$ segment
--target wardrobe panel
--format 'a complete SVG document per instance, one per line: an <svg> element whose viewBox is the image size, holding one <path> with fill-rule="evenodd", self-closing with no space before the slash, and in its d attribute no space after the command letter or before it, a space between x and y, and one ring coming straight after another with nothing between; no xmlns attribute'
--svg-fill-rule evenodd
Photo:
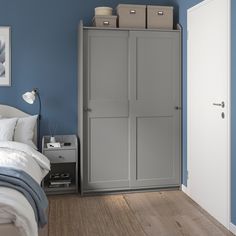
<svg viewBox="0 0 236 236"><path fill-rule="evenodd" d="M173 170L173 165L175 161L173 159L173 144L173 124L171 116L167 118L163 117L138 117L137 120L137 155L136 159L137 167L137 171L136 178L139 180L151 179L168 178L172 176Z"/></svg>
<svg viewBox="0 0 236 236"><path fill-rule="evenodd" d="M131 153L131 188L148 187L160 187L175 186L180 184L180 149L181 139L180 132L181 114L180 110L175 108L181 106L180 87L180 38L178 33L172 32L159 32L152 31L148 32L138 31L132 31L130 34L130 76L130 107L131 143L130 147Z"/></svg>
<svg viewBox="0 0 236 236"><path fill-rule="evenodd" d="M137 57L137 66L136 83L137 89L136 100L160 101L166 105L171 104L172 100L172 80L173 74L172 65L173 49L172 51L173 43L173 38L152 37L145 35L146 36L137 37L136 43Z"/></svg>
<svg viewBox="0 0 236 236"><path fill-rule="evenodd" d="M86 54L85 58L86 62L85 91L86 94L85 99L86 124L87 140L86 144L87 154L84 161L84 167L86 170L84 175L85 187L85 191L107 190L111 190L119 188L124 188L129 186L129 150L128 146L129 124L128 119L129 115L128 86L128 32L118 31L94 30L86 30L85 37L86 45L85 50Z"/></svg>
<svg viewBox="0 0 236 236"><path fill-rule="evenodd" d="M90 179L89 180L90 183L105 181L114 181L127 180L129 171L128 170L128 131L128 118L94 118L90 120L90 138L91 136L90 144L89 165L91 171L89 175Z"/></svg>
<svg viewBox="0 0 236 236"><path fill-rule="evenodd" d="M93 32L89 32L89 62L90 68L89 72L90 92L90 99L93 100L102 99L123 100L128 99L128 82L127 78L128 64L128 55L127 32L115 32L95 31Z"/></svg>

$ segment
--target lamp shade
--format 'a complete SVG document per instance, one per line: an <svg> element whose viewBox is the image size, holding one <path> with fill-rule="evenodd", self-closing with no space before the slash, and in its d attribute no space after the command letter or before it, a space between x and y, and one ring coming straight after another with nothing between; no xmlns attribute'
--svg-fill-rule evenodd
<svg viewBox="0 0 236 236"><path fill-rule="evenodd" d="M35 91L31 91L33 92L26 92L26 93L22 95L22 97L27 103L32 104L34 103L36 95L35 97L36 94Z"/></svg>
<svg viewBox="0 0 236 236"><path fill-rule="evenodd" d="M29 104L34 104L36 97L38 98L39 104L38 102L39 108L38 113L38 117L37 134L37 145L39 148L40 142L40 128L41 112L41 100L39 92L40 91L36 88L34 88L31 92L27 92L22 95L23 100Z"/></svg>

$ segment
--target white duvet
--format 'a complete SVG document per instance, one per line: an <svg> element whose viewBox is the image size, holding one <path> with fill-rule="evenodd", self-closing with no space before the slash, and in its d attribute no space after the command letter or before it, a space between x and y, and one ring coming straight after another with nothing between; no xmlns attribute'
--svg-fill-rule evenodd
<svg viewBox="0 0 236 236"><path fill-rule="evenodd" d="M16 142L0 142L0 167L9 167L25 171L40 184L43 179L50 169L50 163L48 159L43 155L28 145ZM38 230L37 223L35 220L34 212L31 206L25 197L19 192L15 190L8 188L4 187L0 187L0 224L7 223L14 223L19 229L22 235L27 236L38 236Z"/></svg>

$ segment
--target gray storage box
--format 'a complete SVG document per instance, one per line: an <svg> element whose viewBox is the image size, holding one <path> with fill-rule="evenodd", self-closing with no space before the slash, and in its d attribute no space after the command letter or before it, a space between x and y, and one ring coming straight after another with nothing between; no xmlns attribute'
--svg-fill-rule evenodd
<svg viewBox="0 0 236 236"><path fill-rule="evenodd" d="M100 15L96 15L95 17L94 15L93 22L93 26L98 27L107 27L116 28L117 26L117 16L111 16L105 15L107 16L103 15L105 16Z"/></svg>
<svg viewBox="0 0 236 236"><path fill-rule="evenodd" d="M146 28L146 6L144 5L133 5L123 4L119 4L117 7L118 23L120 28Z"/></svg>
<svg viewBox="0 0 236 236"><path fill-rule="evenodd" d="M147 6L147 28L156 29L173 29L173 7L167 6Z"/></svg>

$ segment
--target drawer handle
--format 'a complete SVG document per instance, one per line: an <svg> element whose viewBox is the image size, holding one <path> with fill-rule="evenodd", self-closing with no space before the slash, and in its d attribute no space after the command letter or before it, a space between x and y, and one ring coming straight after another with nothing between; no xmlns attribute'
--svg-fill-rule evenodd
<svg viewBox="0 0 236 236"><path fill-rule="evenodd" d="M64 159L64 157L60 155L60 156L57 157L60 159Z"/></svg>
<svg viewBox="0 0 236 236"><path fill-rule="evenodd" d="M162 16L164 15L164 12L163 11L159 11L158 10L157 15Z"/></svg>
<svg viewBox="0 0 236 236"><path fill-rule="evenodd" d="M136 10L130 10L130 14L136 14Z"/></svg>
<svg viewBox="0 0 236 236"><path fill-rule="evenodd" d="M106 26L110 25L110 22L109 21L105 21L104 20L103 25Z"/></svg>

